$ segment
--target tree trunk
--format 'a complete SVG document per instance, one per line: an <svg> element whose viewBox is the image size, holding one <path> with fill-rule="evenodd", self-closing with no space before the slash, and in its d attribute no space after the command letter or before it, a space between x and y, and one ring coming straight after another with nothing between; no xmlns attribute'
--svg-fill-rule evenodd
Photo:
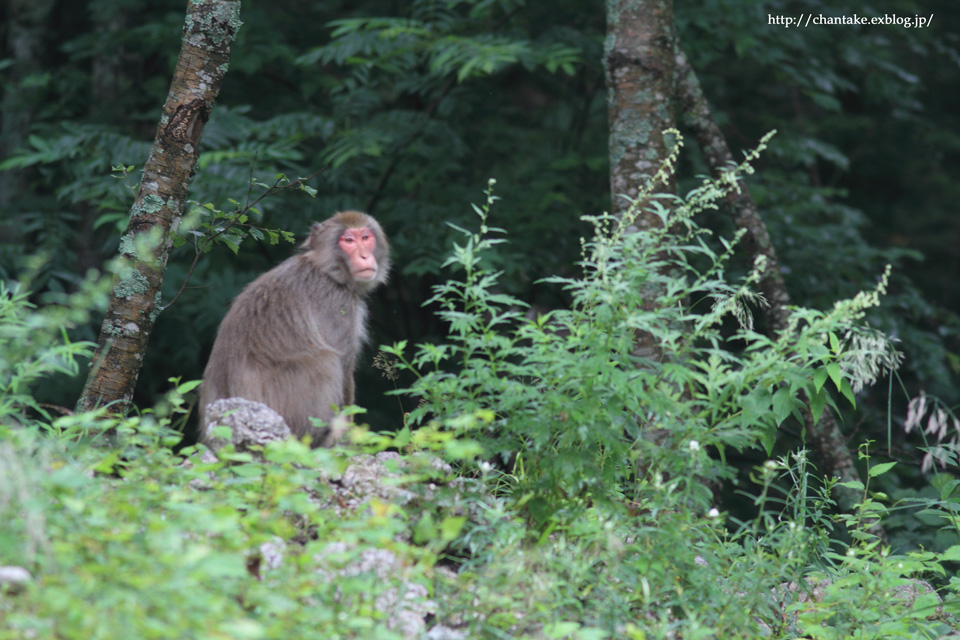
<svg viewBox="0 0 960 640"><path fill-rule="evenodd" d="M747 186L741 182L740 192L732 192L725 198L733 213L736 227L746 230L744 245L751 258L763 254L767 262L758 287L770 304L767 313L771 334L785 330L791 302L780 269L775 250ZM679 43L677 47L678 96L684 122L691 129L701 148L712 174L716 177L733 164L733 158L722 133L714 120L696 75ZM839 478L841 482L860 480L852 455L832 413L827 408L822 414L819 422L815 422L809 407L804 412L804 422L810 445L825 474ZM862 497L858 492L837 485L836 494L839 508L848 513L852 512Z"/></svg>
<svg viewBox="0 0 960 640"><path fill-rule="evenodd" d="M607 36L605 44L605 68L608 90L609 136L612 206L615 216L630 208L630 199L635 199L646 179L656 173L670 150L662 132L675 126L675 84L673 8L672 1L638 3L627 0L607 0ZM660 223L656 216L643 212L644 206L642 202L637 225L641 227ZM674 191L672 184L664 190Z"/></svg>
<svg viewBox="0 0 960 640"><path fill-rule="evenodd" d="M241 24L239 0L189 0L181 49L151 152L144 168L144 173L136 199L131 209L129 227L121 239L119 251L121 265L114 280L113 293L103 323L91 370L76 409L82 411L109 404L119 413L129 408L149 337L160 310L161 285L173 238L185 207L189 182L195 169L203 126L218 94L227 68L231 46Z"/></svg>
<svg viewBox="0 0 960 640"><path fill-rule="evenodd" d="M648 228L660 224L660 219L647 209L648 201L635 202L648 178L656 174L671 148L662 132L675 126L675 96L674 33L672 0L639 3L628 0L607 0L607 32L604 55L608 93L610 177L613 214L619 217L634 206L639 213L634 222L634 228ZM649 333L641 332L636 335L635 356L659 361L664 355ZM663 186L662 192L675 193L675 183ZM644 296L654 300L655 295Z"/></svg>

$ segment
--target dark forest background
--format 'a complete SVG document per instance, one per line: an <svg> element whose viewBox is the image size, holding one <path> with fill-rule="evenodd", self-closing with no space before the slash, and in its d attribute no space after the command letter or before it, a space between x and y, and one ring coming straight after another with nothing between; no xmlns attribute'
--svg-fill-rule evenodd
<svg viewBox="0 0 960 640"><path fill-rule="evenodd" d="M364 209L379 218L392 240L396 267L392 282L374 297L372 343L360 365L359 398L371 424L389 430L400 424L402 402L383 394L394 386L370 366L377 344L430 341L445 331L424 301L448 274L440 267L459 233L446 224L470 225L488 178L497 178L498 203L491 222L506 229L510 239L492 254L506 291L543 310L565 306L565 294L538 279L577 273L584 215L610 210L607 99L602 59L605 24L604 3L561 0L548 2L352 1L247 0L225 83L203 136L199 166L190 191L192 201L226 210L248 198L250 176L269 183L278 172L294 178L320 171L310 182L318 197L292 192L264 200L252 223L303 234L312 222L346 208ZM895 266L890 294L868 321L896 337L907 358L896 379L864 394L857 409L842 417L852 444L868 439L891 445L889 456L902 462L893 481L908 484L920 476L920 455L901 431L907 400L923 391L955 406L960 368L960 218L957 214L960 167L960 41L960 20L950 0L848 3L676 0L676 30L735 155L772 129L779 131L749 182L780 257L794 303L821 308L874 284L888 262ZM3 91L0 159L0 279L17 280L29 255L46 257L33 282L34 301L41 304L75 288L85 273L114 256L167 90L181 35L184 1L103 0L87 2L9 0L0 5L0 77ZM222 246L202 257L185 292L157 322L134 401L148 407L170 387L169 378L199 379L217 327L231 299L245 284L289 255L295 247L245 241L235 253ZM934 16L929 28L829 26L789 29L771 23L771 16L792 14ZM38 389L41 402L72 408L84 380L60 377ZM163 296L169 301L182 286L194 250L189 242L171 255ZM680 168L680 192L709 171L689 137ZM722 209L701 223L728 235L733 225ZM96 340L99 319L75 331L74 338ZM125 178L110 168L134 166Z"/></svg>

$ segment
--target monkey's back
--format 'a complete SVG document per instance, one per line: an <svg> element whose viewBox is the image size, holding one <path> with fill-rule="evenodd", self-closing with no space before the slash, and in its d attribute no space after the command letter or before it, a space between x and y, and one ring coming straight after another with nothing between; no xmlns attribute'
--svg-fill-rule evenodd
<svg viewBox="0 0 960 640"><path fill-rule="evenodd" d="M333 414L331 406L352 402L352 376L355 358L365 339L366 305L350 288L338 283L315 266L306 252L287 260L254 280L235 299L221 324L205 371L201 394L201 433L206 431L205 407L220 398L239 397L264 403L279 413L298 436L311 430L310 416L329 421Z"/></svg>

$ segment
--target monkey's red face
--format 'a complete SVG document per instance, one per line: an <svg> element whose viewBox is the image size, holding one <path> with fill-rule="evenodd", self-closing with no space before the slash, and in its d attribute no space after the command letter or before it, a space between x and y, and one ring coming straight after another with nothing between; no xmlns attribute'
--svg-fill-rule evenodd
<svg viewBox="0 0 960 640"><path fill-rule="evenodd" d="M376 243L376 235L367 227L347 228L340 237L338 243L346 258L351 273L356 280L368 281L376 278L378 266L375 255Z"/></svg>

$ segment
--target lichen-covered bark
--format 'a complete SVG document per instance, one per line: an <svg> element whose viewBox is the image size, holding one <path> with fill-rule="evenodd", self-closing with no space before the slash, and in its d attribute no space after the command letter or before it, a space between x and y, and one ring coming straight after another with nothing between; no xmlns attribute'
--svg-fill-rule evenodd
<svg viewBox="0 0 960 640"><path fill-rule="evenodd" d="M190 180L195 169L203 126L218 94L227 68L232 43L241 24L239 0L189 0L181 49L150 156L145 164L143 177L119 251L122 265L115 278L112 298L102 325L98 348L77 410L85 410L109 404L118 412L125 411L130 405L149 337L160 309L160 289L173 237L184 210Z"/></svg>
<svg viewBox="0 0 960 640"><path fill-rule="evenodd" d="M782 276L777 256L764 223L758 212L749 190L745 184L741 184L741 191L730 193L726 199L733 213L736 226L745 230L744 246L750 256L764 255L766 260L759 288L770 305L766 311L771 331L776 334L786 328L791 301ZM698 141L711 172L715 177L732 166L733 159L724 137L713 117L696 75L679 43L676 49L676 65L678 76L678 98L683 121ZM819 421L815 423L809 407L803 414L810 445L824 472L845 482L859 479L852 455L832 413L828 409L823 412ZM849 513L861 499L857 492L837 486L838 505Z"/></svg>
<svg viewBox="0 0 960 640"><path fill-rule="evenodd" d="M605 70L608 89L609 145L613 214L621 213L631 205L622 195L635 199L646 178L656 173L669 150L662 131L675 126L674 98L675 94L673 0L607 0L607 33L605 45ZM658 224L657 216L641 214L637 221L638 226Z"/></svg>
<svg viewBox="0 0 960 640"><path fill-rule="evenodd" d="M675 126L675 102L674 33L672 0L607 0L607 31L604 54L604 62L608 93L610 175L613 215L621 215L633 206L648 178L656 174L670 150L662 132ZM634 356L660 361L665 355L650 333L638 332L635 338ZM638 214L633 223L633 228L647 228L661 224L659 217L647 210L647 201L636 202ZM675 193L675 184L663 185L661 192ZM657 297L652 293L643 297L652 300Z"/></svg>

